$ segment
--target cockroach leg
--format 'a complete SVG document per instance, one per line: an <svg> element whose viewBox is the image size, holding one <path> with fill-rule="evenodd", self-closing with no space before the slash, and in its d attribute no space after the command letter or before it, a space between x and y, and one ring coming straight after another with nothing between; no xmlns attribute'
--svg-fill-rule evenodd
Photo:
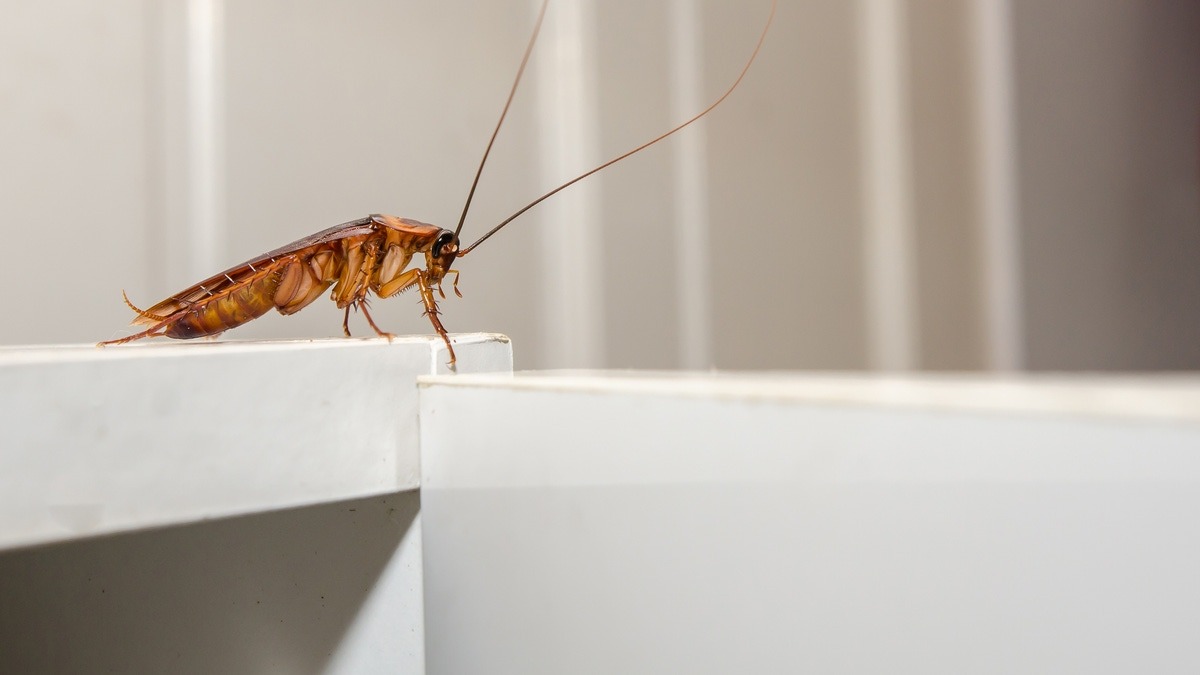
<svg viewBox="0 0 1200 675"><path fill-rule="evenodd" d="M445 274L447 275L454 274L454 279L452 285L452 289L456 296L463 299L463 295L458 288L459 274L459 270L451 269L452 270L447 270ZM440 281L439 283L439 289L440 287ZM443 298L445 297L443 294Z"/></svg>
<svg viewBox="0 0 1200 675"><path fill-rule="evenodd" d="M170 321L165 320L143 331L126 337L97 343L99 347L122 344L143 338L150 337L159 337L165 334L163 330Z"/></svg>
<svg viewBox="0 0 1200 675"><path fill-rule="evenodd" d="M344 314L343 327L344 336L348 338L352 337L348 324L350 310L353 305L352 304L346 306Z"/></svg>
<svg viewBox="0 0 1200 675"><path fill-rule="evenodd" d="M435 330L442 338L447 347L450 358L448 365L454 370L456 362L456 356L447 332L439 318L439 312L435 297L424 270L417 269L417 285L425 310L424 314L428 317Z"/></svg>
<svg viewBox="0 0 1200 675"><path fill-rule="evenodd" d="M365 300L359 301L358 306L372 329L374 329L378 336L386 338L390 343L395 336L391 333L385 332L378 327L369 313L367 304Z"/></svg>

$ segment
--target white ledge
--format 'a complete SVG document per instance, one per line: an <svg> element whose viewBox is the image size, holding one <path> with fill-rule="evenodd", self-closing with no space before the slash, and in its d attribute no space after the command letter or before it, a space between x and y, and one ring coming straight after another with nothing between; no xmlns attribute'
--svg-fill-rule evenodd
<svg viewBox="0 0 1200 675"><path fill-rule="evenodd" d="M860 407L879 407L1000 414L1029 414L1179 421L1200 423L1200 374L1191 373L982 375L978 373L881 375L865 373L732 373L617 371L546 371L509 374L484 374L450 378L433 376L419 378L422 385L603 394L624 394Z"/></svg>
<svg viewBox="0 0 1200 675"><path fill-rule="evenodd" d="M968 377L960 376L579 374L421 379L422 513L428 662L447 673L613 672L714 673L747 672L1142 672L1200 672L1190 626L1200 625L1200 595L1193 582L1200 551L1194 532L1200 503L1200 380L1193 376Z"/></svg>
<svg viewBox="0 0 1200 675"><path fill-rule="evenodd" d="M445 372L446 349L438 337L398 337L391 343L378 338L272 342L156 342L104 348L86 346L0 348L0 549L345 499L418 488L419 482L416 375ZM459 371L511 370L511 346L503 335L454 335Z"/></svg>

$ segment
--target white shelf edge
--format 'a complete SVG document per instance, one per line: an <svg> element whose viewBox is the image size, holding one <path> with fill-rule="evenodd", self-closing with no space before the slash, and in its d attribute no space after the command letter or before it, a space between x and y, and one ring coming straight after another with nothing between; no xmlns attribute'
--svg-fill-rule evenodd
<svg viewBox="0 0 1200 675"><path fill-rule="evenodd" d="M800 402L821 405L885 407L971 413L1057 415L1174 421L1200 424L1200 374L1131 373L1123 374L1027 374L1023 375L949 374L878 375L867 373L784 373L585 371L550 371L452 377L426 376L419 378L419 385L521 390L692 397L785 403Z"/></svg>
<svg viewBox="0 0 1200 675"><path fill-rule="evenodd" d="M86 345L0 348L0 524L0 550L391 493L419 488L417 375L446 371L446 345L437 337L401 337L393 340L363 339L260 342L162 343L102 348ZM490 334L453 335L460 372L496 370L512 372L511 346L506 337Z"/></svg>

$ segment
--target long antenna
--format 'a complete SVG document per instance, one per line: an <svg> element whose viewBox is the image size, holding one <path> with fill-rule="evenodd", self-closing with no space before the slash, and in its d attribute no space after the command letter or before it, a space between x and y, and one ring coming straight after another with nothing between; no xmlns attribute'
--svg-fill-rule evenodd
<svg viewBox="0 0 1200 675"><path fill-rule="evenodd" d="M495 140L508 112L538 36L549 1L543 0L535 25L534 29L526 48L521 62L500 117L488 143L471 186L469 193L455 231L456 239L462 228L483 170Z"/></svg>
<svg viewBox="0 0 1200 675"><path fill-rule="evenodd" d="M653 139L602 164L576 177L534 200L490 230L478 240L457 253L457 257L465 256L481 243L489 238L512 221L543 201L581 180L590 176L632 155L653 145L677 132L703 117L725 100L741 82L756 58L764 42L776 11L777 0L772 0L770 14L757 43L749 59L732 85L715 101L701 112L684 122Z"/></svg>

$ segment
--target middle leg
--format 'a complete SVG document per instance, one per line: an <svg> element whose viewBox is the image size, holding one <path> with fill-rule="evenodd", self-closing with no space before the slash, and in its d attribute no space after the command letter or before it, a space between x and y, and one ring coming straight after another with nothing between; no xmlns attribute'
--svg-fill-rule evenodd
<svg viewBox="0 0 1200 675"><path fill-rule="evenodd" d="M386 338L390 343L395 336L392 333L386 332L380 329L373 320L368 310L368 305L366 299L358 301L357 305L364 315L370 326L374 329L378 336Z"/></svg>

